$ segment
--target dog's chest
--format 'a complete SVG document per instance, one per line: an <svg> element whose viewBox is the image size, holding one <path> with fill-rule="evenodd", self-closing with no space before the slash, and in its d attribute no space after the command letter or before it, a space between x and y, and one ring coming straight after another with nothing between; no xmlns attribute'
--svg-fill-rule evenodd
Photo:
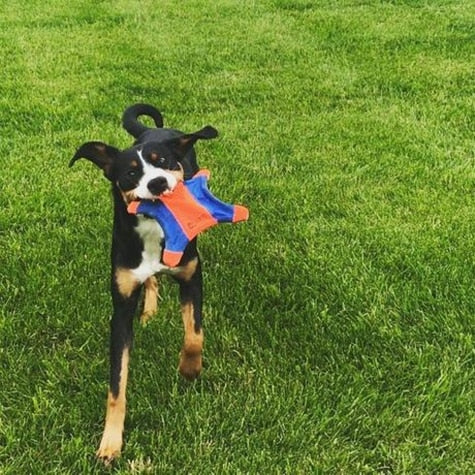
<svg viewBox="0 0 475 475"><path fill-rule="evenodd" d="M168 271L169 268L161 263L162 245L164 237L164 232L156 220L138 216L138 223L135 230L139 235L143 243L142 259L140 265L132 271L138 279L143 282L149 277L157 273Z"/></svg>

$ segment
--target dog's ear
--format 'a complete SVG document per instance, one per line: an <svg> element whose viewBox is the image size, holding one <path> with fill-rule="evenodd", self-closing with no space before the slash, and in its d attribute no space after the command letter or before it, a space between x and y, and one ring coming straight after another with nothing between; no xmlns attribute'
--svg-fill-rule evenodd
<svg viewBox="0 0 475 475"><path fill-rule="evenodd" d="M204 139L206 140L216 138L218 135L218 131L213 127L208 125L203 128L195 132L188 134L183 135L177 138L170 140L168 143L177 153L182 159L186 154L199 139Z"/></svg>
<svg viewBox="0 0 475 475"><path fill-rule="evenodd" d="M85 143L78 149L69 164L70 168L79 158L86 158L103 170L105 176L109 178L112 164L119 152L119 150L104 143L95 141Z"/></svg>

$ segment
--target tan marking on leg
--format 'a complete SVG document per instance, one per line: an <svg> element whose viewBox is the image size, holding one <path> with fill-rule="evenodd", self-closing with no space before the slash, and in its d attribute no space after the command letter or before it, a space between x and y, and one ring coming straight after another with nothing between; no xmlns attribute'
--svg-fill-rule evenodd
<svg viewBox="0 0 475 475"><path fill-rule="evenodd" d="M189 380L197 379L202 369L202 351L204 338L202 329L198 332L195 331L195 324L193 314L193 305L191 302L182 305L182 315L185 333L183 346L180 355L179 370L182 376Z"/></svg>
<svg viewBox="0 0 475 475"><path fill-rule="evenodd" d="M109 390L108 394L105 426L101 442L97 452L97 456L102 459L107 464L120 455L121 450L126 409L126 388L128 375L129 349L125 348L122 355L119 392L116 399Z"/></svg>
<svg viewBox="0 0 475 475"><path fill-rule="evenodd" d="M180 266L181 270L175 276L187 282L192 278L196 270L198 263L198 258L196 257L183 266Z"/></svg>
<svg viewBox="0 0 475 475"><path fill-rule="evenodd" d="M140 319L141 323L145 325L149 320L152 316L156 314L158 306L157 304L158 292L158 282L156 276L150 276L144 283L144 301L143 310Z"/></svg>
<svg viewBox="0 0 475 475"><path fill-rule="evenodd" d="M130 297L132 293L137 287L140 283L138 279L134 276L133 272L129 269L123 268L117 268L115 273L115 277L118 289L121 295L126 298Z"/></svg>

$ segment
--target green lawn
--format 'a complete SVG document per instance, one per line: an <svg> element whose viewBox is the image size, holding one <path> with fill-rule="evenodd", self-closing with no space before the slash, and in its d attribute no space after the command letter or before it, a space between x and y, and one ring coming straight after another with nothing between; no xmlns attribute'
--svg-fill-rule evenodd
<svg viewBox="0 0 475 475"><path fill-rule="evenodd" d="M119 124L123 109L134 102L150 102L162 110L167 125L190 132L210 123L220 131L219 139L197 145L201 165L211 169L213 191L225 201L245 203L252 211L249 223L215 228L200 238L205 277L205 368L201 379L191 385L181 380L176 370L182 334L176 287L164 280L158 316L144 329L137 324L128 390L128 408L124 452L109 473L231 474L384 473L470 474L475 470L475 372L474 368L475 186L475 5L467 0L399 1L210 0L170 1L0 1L0 197L0 474L90 474L104 471L94 456L102 432L108 376L109 252L112 213L108 182L86 161L69 170L67 163L80 143L95 139L126 148L132 141Z"/></svg>

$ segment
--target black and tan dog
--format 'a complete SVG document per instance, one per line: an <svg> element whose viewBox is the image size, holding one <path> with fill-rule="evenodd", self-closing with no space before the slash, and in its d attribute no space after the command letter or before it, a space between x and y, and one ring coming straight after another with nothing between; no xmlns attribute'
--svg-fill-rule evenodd
<svg viewBox="0 0 475 475"><path fill-rule="evenodd" d="M169 273L178 282L185 336L180 356L179 371L184 377L191 380L201 373L203 340L202 321L202 278L201 267L195 239L189 243L178 266L174 268L168 268L161 263L163 232L156 220L129 214L126 206L132 201L142 199L153 199L162 193L170 192L180 180L191 178L199 170L193 146L197 140L216 138L217 132L212 126L207 126L197 132L186 134L174 129L163 128L162 116L158 110L148 104L137 104L128 108L123 115L123 126L136 140L133 146L123 151L101 142L87 142L79 148L70 162L70 166L80 158L86 158L103 170L105 176L112 184L114 207L111 259L112 268L111 283L113 310L111 321L110 350L110 382L104 431L97 455L108 463L121 452L126 403L126 389L129 357L133 336L133 318L143 289L144 300L141 319L144 323L157 311L157 275ZM148 128L137 120L142 114L153 118L157 128Z"/></svg>

